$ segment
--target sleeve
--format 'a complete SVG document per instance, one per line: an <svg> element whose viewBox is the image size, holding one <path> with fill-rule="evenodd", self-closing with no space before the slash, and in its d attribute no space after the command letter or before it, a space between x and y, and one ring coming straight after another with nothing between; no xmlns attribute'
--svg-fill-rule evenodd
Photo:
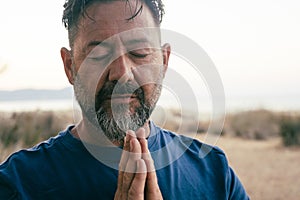
<svg viewBox="0 0 300 200"><path fill-rule="evenodd" d="M248 200L250 199L245 190L242 184L237 176L232 169L233 168L228 167L227 182L227 188L229 196L228 199L233 200Z"/></svg>

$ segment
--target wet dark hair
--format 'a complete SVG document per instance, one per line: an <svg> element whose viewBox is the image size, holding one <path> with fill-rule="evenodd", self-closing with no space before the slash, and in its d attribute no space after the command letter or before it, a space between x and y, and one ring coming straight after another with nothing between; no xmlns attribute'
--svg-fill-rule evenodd
<svg viewBox="0 0 300 200"><path fill-rule="evenodd" d="M64 8L62 20L63 24L68 31L69 40L69 44L71 48L73 47L73 43L78 30L78 21L80 17L85 16L89 17L86 13L86 9L92 4L96 2L104 2L109 3L107 2L117 1L115 0L66 0L64 6ZM126 8L128 4L129 11L131 12L131 17L125 20L130 20L134 19L137 15L141 13L143 9L143 5L146 4L150 9L156 23L159 24L161 23L163 15L164 15L164 6L161 0L122 0L126 2ZM134 2L134 5L131 4L131 1ZM141 4L138 3L141 2Z"/></svg>

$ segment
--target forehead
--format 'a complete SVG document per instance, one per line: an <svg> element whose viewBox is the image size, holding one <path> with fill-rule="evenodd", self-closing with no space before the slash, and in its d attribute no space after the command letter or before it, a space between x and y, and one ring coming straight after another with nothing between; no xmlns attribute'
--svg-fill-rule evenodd
<svg viewBox="0 0 300 200"><path fill-rule="evenodd" d="M132 37L138 36L142 36L153 37L145 32L141 31L141 28L152 27L158 28L158 25L156 24L151 12L147 5L143 5L142 10L139 14L129 21L128 19L132 17L141 5L140 1L137 1L140 5L136 5L136 1L110 1L112 2L96 2L89 6L86 11L86 15L80 18L79 23L78 37L81 40L103 40L108 38L116 34L121 33L125 31L132 31Z"/></svg>

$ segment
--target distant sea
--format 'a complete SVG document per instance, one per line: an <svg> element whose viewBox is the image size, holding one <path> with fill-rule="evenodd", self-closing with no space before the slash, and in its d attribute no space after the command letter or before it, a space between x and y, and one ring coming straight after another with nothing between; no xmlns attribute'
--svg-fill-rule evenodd
<svg viewBox="0 0 300 200"><path fill-rule="evenodd" d="M40 110L55 110L53 111L62 110L69 110L73 108L73 103L72 99L61 99L57 100L53 99L51 100L39 100L13 101L0 101L0 111L13 112L31 111Z"/></svg>
<svg viewBox="0 0 300 200"><path fill-rule="evenodd" d="M73 93L72 88L69 87L58 90L40 89L41 90L35 89L26 89L10 91L0 91L0 111L15 112L29 111L40 110L63 110L72 109L73 105L73 99L72 101Z"/></svg>
<svg viewBox="0 0 300 200"><path fill-rule="evenodd" d="M73 109L73 93L71 88L65 88L61 90L29 90L7 91L0 91L0 111L13 112L31 111L40 110L68 110ZM300 111L300 95L243 95L227 96L225 102L226 108L226 112L235 112L247 110L266 109L277 111ZM198 111L201 113L212 113L212 103L209 97L197 97L197 105L192 104L188 96L181 100L167 93L163 93L157 105L163 108L180 108L184 110L197 111L196 106L198 106Z"/></svg>

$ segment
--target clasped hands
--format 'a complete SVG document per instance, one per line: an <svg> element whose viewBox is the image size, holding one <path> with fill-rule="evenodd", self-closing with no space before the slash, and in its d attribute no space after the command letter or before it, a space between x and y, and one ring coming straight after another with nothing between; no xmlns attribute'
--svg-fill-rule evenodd
<svg viewBox="0 0 300 200"><path fill-rule="evenodd" d="M121 158L119 165L118 183L117 188L114 199L117 200L163 200L162 195L158 185L154 164L149 151L147 141L145 137L145 131L142 127L135 132L128 130L124 142L123 152Z"/></svg>

